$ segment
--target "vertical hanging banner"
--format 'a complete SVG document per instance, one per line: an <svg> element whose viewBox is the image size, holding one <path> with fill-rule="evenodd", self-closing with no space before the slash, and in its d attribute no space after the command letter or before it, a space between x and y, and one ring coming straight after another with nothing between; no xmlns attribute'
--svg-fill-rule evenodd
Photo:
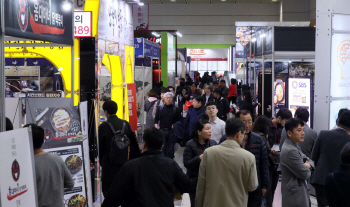
<svg viewBox="0 0 350 207"><path fill-rule="evenodd" d="M127 84L128 102L129 118L129 122L133 131L137 131L137 115L136 92L136 84L134 83L130 83L132 84Z"/></svg>
<svg viewBox="0 0 350 207"><path fill-rule="evenodd" d="M72 20L73 3L71 1L61 0L5 0L5 34L10 36L47 41L69 45L73 45Z"/></svg>
<svg viewBox="0 0 350 207"><path fill-rule="evenodd" d="M146 4L146 3L142 6L141 6L138 4L132 4L132 10L134 26L134 30L149 30L149 4Z"/></svg>

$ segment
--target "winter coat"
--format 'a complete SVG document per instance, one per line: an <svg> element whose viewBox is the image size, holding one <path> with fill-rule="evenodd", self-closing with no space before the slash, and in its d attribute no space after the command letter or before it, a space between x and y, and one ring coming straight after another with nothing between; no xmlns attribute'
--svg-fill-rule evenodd
<svg viewBox="0 0 350 207"><path fill-rule="evenodd" d="M198 177L199 168L201 162L200 155L204 153L205 149L209 148L209 147L217 145L216 141L212 140L213 139L206 140L205 144L203 145L200 144L197 138L188 141L185 147L183 158L184 165L187 169L187 175L191 178Z"/></svg>
<svg viewBox="0 0 350 207"><path fill-rule="evenodd" d="M144 111L148 112L147 113L146 118L146 124L145 129L149 128L154 126L154 120L152 115L153 109L156 104L157 100L156 100L152 102L151 102L148 100L146 100L144 106Z"/></svg>
<svg viewBox="0 0 350 207"><path fill-rule="evenodd" d="M217 117L219 117L221 120L226 121L227 119L227 114L229 113L230 109L228 101L222 97L218 98L220 99L214 99L217 105L218 112Z"/></svg>

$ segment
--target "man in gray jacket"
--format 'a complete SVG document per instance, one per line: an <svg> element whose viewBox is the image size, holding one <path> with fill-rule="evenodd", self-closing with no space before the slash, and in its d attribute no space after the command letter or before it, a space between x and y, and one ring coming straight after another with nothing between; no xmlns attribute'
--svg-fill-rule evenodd
<svg viewBox="0 0 350 207"><path fill-rule="evenodd" d="M307 185L306 184L306 180L310 178L311 174L311 166L307 161L303 162L302 154L298 145L299 143L304 141L304 122L298 118L294 118L287 121L285 125L286 130L288 137L285 142L280 156L280 164L282 175L282 184L281 188L282 192L282 207L305 207L310 206L310 199Z"/></svg>

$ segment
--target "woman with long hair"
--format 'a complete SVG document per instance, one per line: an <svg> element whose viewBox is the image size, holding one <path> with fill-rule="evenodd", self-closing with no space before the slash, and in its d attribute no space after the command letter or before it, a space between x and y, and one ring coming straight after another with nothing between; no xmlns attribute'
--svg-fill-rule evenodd
<svg viewBox="0 0 350 207"><path fill-rule="evenodd" d="M194 129L191 134L192 140L188 141L185 147L183 158L184 165L187 169L187 175L191 178L198 177L200 163L202 159L204 151L208 148L212 146L217 145L216 141L211 139L211 126L208 120L200 120L195 123ZM191 207L195 207L195 200L196 190L189 192L191 203Z"/></svg>
<svg viewBox="0 0 350 207"><path fill-rule="evenodd" d="M146 100L145 101L144 107L144 111L147 112L146 119L146 124L145 129L149 128L154 126L154 119L152 115L153 109L157 100L157 91L155 89L151 89L148 93L149 98Z"/></svg>

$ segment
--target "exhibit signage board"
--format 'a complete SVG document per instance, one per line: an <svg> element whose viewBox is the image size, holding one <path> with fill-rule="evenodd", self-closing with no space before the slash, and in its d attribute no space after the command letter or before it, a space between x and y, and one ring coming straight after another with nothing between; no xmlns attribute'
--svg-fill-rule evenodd
<svg viewBox="0 0 350 207"><path fill-rule="evenodd" d="M295 110L300 107L305 108L310 112L311 110L311 103L310 99L311 87L311 82L309 78L289 78L288 83L288 107L291 111L294 117ZM311 126L311 124L309 121L309 125Z"/></svg>
<svg viewBox="0 0 350 207"><path fill-rule="evenodd" d="M135 57L146 57L144 56L159 58L159 45L155 43L144 38L134 38Z"/></svg>
<svg viewBox="0 0 350 207"><path fill-rule="evenodd" d="M72 18L73 3L71 1L61 0L17 0L19 1L11 0L5 0L5 34L11 36L36 40L41 40L69 45L73 45Z"/></svg>
<svg viewBox="0 0 350 207"><path fill-rule="evenodd" d="M133 22L134 30L149 30L149 4L145 3L144 4L143 6L138 5L140 4L134 3L132 6Z"/></svg>
<svg viewBox="0 0 350 207"><path fill-rule="evenodd" d="M0 191L1 193L0 206L6 207L10 206L23 207L37 207L36 180L33 146L32 141L32 134L30 128L23 128L21 129L0 133L0 150L2 154L0 157Z"/></svg>
<svg viewBox="0 0 350 207"><path fill-rule="evenodd" d="M74 36L77 37L91 37L92 35L92 11L75 11L74 14Z"/></svg>
<svg viewBox="0 0 350 207"><path fill-rule="evenodd" d="M227 61L228 59L228 52L227 48L219 48L215 49L187 49L187 56L191 56L191 60L194 61Z"/></svg>
<svg viewBox="0 0 350 207"><path fill-rule="evenodd" d="M31 98L61 98L62 96L62 92L60 91L29 91L26 93L26 97Z"/></svg>
<svg viewBox="0 0 350 207"><path fill-rule="evenodd" d="M127 84L128 101L129 107L128 105L129 113L129 122L133 131L137 131L137 105L136 88L136 84L134 83L130 83L132 84Z"/></svg>
<svg viewBox="0 0 350 207"><path fill-rule="evenodd" d="M174 71L175 73L176 56L175 39L175 38L172 34L168 33L167 34L167 49L168 65L167 63L168 71L168 75L173 75Z"/></svg>

